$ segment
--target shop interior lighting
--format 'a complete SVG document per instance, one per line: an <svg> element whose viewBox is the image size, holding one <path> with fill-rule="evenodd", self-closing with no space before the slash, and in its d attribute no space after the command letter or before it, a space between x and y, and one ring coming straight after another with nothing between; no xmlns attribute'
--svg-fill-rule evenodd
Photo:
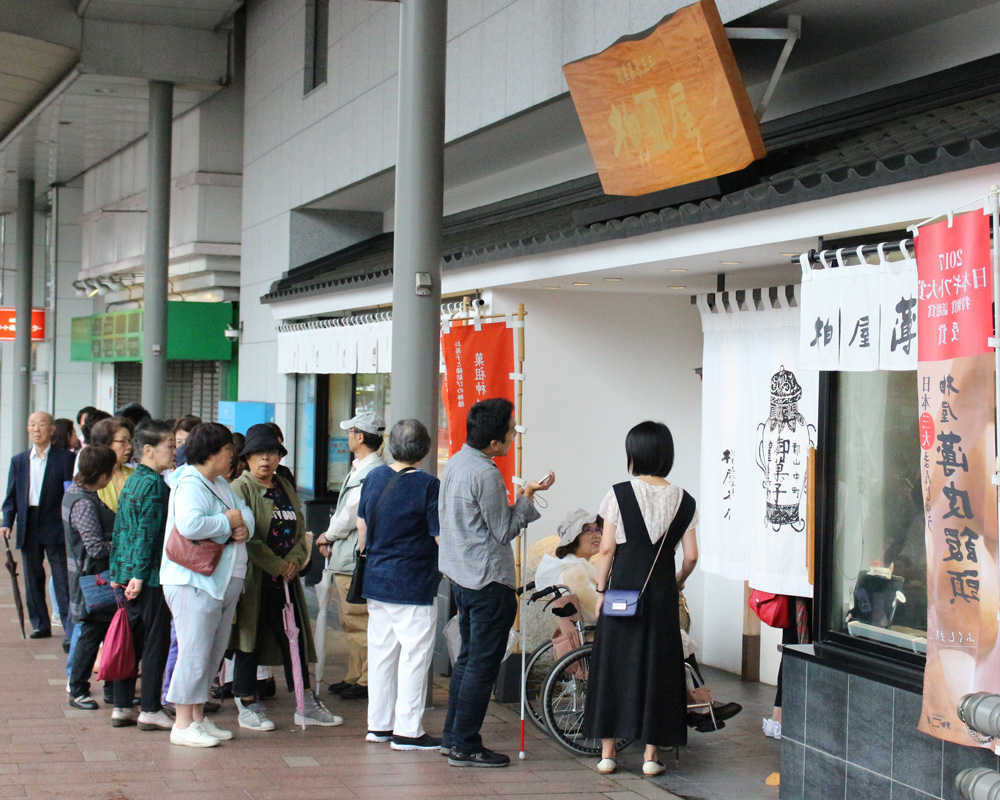
<svg viewBox="0 0 1000 800"><path fill-rule="evenodd" d="M668 286L668 289L673 290L683 290L687 287L679 285L675 285L673 286Z"/></svg>
<svg viewBox="0 0 1000 800"><path fill-rule="evenodd" d="M571 285L578 287L585 287L590 286L590 283L586 282L575 282Z"/></svg>
<svg viewBox="0 0 1000 800"><path fill-rule="evenodd" d="M733 266L737 265L741 265L743 263L740 261L719 261L720 265Z"/></svg>
<svg viewBox="0 0 1000 800"><path fill-rule="evenodd" d="M789 252L781 252L779 255L783 257L795 257L799 255L799 253Z"/></svg>
<svg viewBox="0 0 1000 800"><path fill-rule="evenodd" d="M687 272L687 268L671 268L667 271L674 273L683 273Z"/></svg>
<svg viewBox="0 0 1000 800"><path fill-rule="evenodd" d="M618 277L607 277L603 279L606 282L622 282L623 280L622 278Z"/></svg>
<svg viewBox="0 0 1000 800"><path fill-rule="evenodd" d="M546 286L545 289L550 290L561 290L562 287L558 286Z"/></svg>

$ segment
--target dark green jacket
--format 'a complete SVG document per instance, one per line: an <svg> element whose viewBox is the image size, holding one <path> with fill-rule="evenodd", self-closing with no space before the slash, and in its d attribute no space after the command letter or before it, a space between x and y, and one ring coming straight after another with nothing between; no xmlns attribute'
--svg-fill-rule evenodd
<svg viewBox="0 0 1000 800"><path fill-rule="evenodd" d="M120 494L110 559L111 580L126 585L132 577L143 580L145 586L160 587L159 574L165 535L165 529L170 490L162 476L141 463L127 480Z"/></svg>
<svg viewBox="0 0 1000 800"><path fill-rule="evenodd" d="M274 477L286 494L296 511L297 523L294 546L285 558L276 555L266 543L273 516L273 502L264 496L266 489L247 471L231 483L233 493L246 502L255 518L255 534L247 543L248 562L244 590L238 603L229 649L248 653L257 650L260 665L281 665L283 661L283 648L266 627L260 631L266 640L260 643L256 642L260 604L260 585L264 574L275 576L280 575L287 563L294 563L300 570L308 563L311 554L305 543L306 526L300 508L300 501L293 485L279 476ZM303 623L299 634L305 646L306 658L310 664L316 661L315 647L301 580L297 577L289 583L290 596Z"/></svg>

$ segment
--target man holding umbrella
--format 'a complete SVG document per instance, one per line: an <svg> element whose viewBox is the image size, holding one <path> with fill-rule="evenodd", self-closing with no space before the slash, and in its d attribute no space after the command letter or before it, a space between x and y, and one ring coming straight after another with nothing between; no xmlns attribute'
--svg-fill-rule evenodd
<svg viewBox="0 0 1000 800"><path fill-rule="evenodd" d="M64 629L64 650L68 653L73 624L70 613L65 539L61 511L65 483L73 480L74 455L70 452L50 445L55 424L52 416L43 410L30 414L27 427L31 445L28 451L17 454L11 459L7 495L2 505L3 523L0 532L6 540L17 525L16 543L21 552L25 570L25 590L29 616L33 629L30 638L38 639L51 637L51 623L46 599L44 559L48 559L54 583L61 621Z"/></svg>

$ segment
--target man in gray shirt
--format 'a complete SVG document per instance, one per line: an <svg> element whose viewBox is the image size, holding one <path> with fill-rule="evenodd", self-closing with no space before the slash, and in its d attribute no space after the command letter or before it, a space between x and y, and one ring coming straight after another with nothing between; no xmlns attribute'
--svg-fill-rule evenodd
<svg viewBox="0 0 1000 800"><path fill-rule="evenodd" d="M498 397L477 402L467 413L466 443L446 464L441 483L438 510L440 526L439 569L451 582L452 595L458 607L461 649L451 675L448 710L442 738L442 748L448 755L452 767L502 767L510 764L509 756L484 748L480 732L517 610L514 558L510 544L527 524L540 516L533 503L533 493L549 488L555 480L551 471L543 482L530 482L518 493L514 504L509 506L502 476L492 458L506 455L516 434L512 402Z"/></svg>

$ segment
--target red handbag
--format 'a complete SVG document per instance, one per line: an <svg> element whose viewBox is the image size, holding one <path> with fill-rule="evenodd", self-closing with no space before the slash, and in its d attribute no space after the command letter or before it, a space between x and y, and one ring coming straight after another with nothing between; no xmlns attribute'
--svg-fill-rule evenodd
<svg viewBox="0 0 1000 800"><path fill-rule="evenodd" d="M119 606L111 622L104 640L98 679L102 681L113 681L137 677L137 664L132 635L125 607L120 599Z"/></svg>
<svg viewBox="0 0 1000 800"><path fill-rule="evenodd" d="M789 627L789 600L787 596L763 592L755 589L751 593L748 603L751 610L759 617L762 622L771 627L780 628Z"/></svg>

